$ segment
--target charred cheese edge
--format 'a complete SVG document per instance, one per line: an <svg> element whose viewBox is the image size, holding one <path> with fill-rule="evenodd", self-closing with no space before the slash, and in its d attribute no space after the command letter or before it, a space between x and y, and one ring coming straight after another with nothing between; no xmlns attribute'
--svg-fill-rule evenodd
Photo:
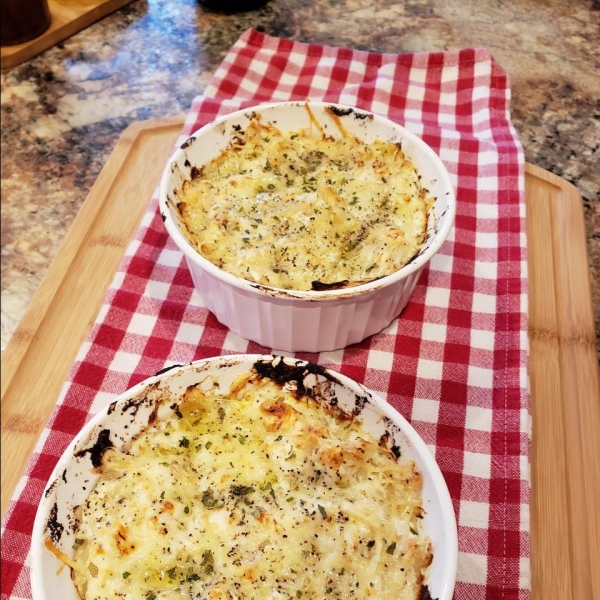
<svg viewBox="0 0 600 600"><path fill-rule="evenodd" d="M428 213L433 201L413 165L405 156L399 144L378 140L366 143L347 133L338 122L343 135L338 140L324 134L319 126L301 130L284 132L255 118L236 137L229 147L205 166L177 192L177 205L186 236L201 255L220 268L238 277L268 286L290 290L305 290L355 286L393 273L411 260L421 248L426 236Z"/></svg>
<svg viewBox="0 0 600 600"><path fill-rule="evenodd" d="M100 479L80 511L74 555L67 563L81 599L178 600L193 598L216 600L358 598L414 600L420 597L425 570L432 560L431 542L421 530L421 478L413 462L399 460L385 444L369 435L354 417L295 394L267 379L248 374L236 379L229 394L218 394L206 386L189 387L170 417L156 421L135 438L125 453L110 447L103 455Z"/></svg>

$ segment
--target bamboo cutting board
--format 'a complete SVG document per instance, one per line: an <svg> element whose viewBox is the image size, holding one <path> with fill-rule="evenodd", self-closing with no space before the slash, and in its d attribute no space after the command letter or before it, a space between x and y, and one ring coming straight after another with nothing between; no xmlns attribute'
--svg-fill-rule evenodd
<svg viewBox="0 0 600 600"><path fill-rule="evenodd" d="M533 420L531 534L532 599L537 600L600 600L600 513L597 502L600 497L600 394L595 345L595 336L581 198L575 188L558 177L536 167L526 165L526 190L530 315L530 372ZM2 515L8 503L58 396L77 353L95 319L125 249L136 230L183 124L183 117L135 123L125 131L85 201L46 276L2 357Z"/></svg>
<svg viewBox="0 0 600 600"><path fill-rule="evenodd" d="M1 47L1 68L5 69L13 67L32 58L94 23L105 16L121 8L133 0L48 0L48 4L51 15L51 25L43 34L28 42L18 45Z"/></svg>

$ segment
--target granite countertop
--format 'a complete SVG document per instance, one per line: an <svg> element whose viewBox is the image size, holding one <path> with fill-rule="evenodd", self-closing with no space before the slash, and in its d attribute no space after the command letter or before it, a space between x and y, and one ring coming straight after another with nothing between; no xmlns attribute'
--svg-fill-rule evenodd
<svg viewBox="0 0 600 600"><path fill-rule="evenodd" d="M383 0L271 0L259 10L224 15L205 8L195 0L136 0L32 60L1 73L2 159L2 345L4 349L66 233L123 130L134 121L178 115L187 112L194 97L200 94L224 55L242 32L251 26L271 35L303 41L384 52L437 51L485 45L509 74L512 88L512 119L525 150L526 160L567 179L579 189L584 207L597 336L600 340L600 90L600 1L586 0L573 4L557 0L512 2L508 0L411 0L403 3Z"/></svg>

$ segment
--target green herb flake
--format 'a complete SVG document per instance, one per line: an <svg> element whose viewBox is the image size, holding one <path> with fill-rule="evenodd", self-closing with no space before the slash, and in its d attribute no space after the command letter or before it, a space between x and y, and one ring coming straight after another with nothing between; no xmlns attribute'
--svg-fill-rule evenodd
<svg viewBox="0 0 600 600"><path fill-rule="evenodd" d="M126 571L122 573L123 579L127 579L131 574L130 572Z"/></svg>
<svg viewBox="0 0 600 600"><path fill-rule="evenodd" d="M244 496L248 494L255 492L255 488L251 486L240 485L236 485L231 487L231 491L234 496Z"/></svg>
<svg viewBox="0 0 600 600"><path fill-rule="evenodd" d="M392 542L386 549L386 553L390 554L391 555L393 554L396 548L396 542Z"/></svg>
<svg viewBox="0 0 600 600"><path fill-rule="evenodd" d="M327 519L327 515L326 511L324 507L320 505L318 505L318 507L319 511L324 519Z"/></svg>
<svg viewBox="0 0 600 600"><path fill-rule="evenodd" d="M214 497L213 492L211 488L210 488L203 492L201 500L204 506L209 509L218 508L218 499Z"/></svg>
<svg viewBox="0 0 600 600"><path fill-rule="evenodd" d="M264 486L261 487L261 490L264 491L269 491L269 493L274 500L275 498L275 493L271 482L267 482Z"/></svg>
<svg viewBox="0 0 600 600"><path fill-rule="evenodd" d="M181 447L188 448L190 443L188 438L184 437L179 441L179 446Z"/></svg>
<svg viewBox="0 0 600 600"><path fill-rule="evenodd" d="M201 565L204 569L205 573L209 574L214 572L214 559L213 554L211 550L207 550L203 552Z"/></svg>

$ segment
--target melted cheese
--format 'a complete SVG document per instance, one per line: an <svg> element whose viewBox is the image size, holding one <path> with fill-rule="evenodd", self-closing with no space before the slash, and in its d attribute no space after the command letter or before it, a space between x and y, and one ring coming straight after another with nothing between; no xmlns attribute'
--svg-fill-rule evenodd
<svg viewBox="0 0 600 600"><path fill-rule="evenodd" d="M432 200L420 183L419 175L396 143L377 141L367 144L346 133L339 139L314 134L310 129L286 133L254 119L226 151L203 167L200 175L187 182L178 193L178 208L188 238L201 255L229 273L257 283L290 290L306 290L357 285L395 272L415 256L425 240L427 216Z"/></svg>
<svg viewBox="0 0 600 600"><path fill-rule="evenodd" d="M180 600L189 599L314 599L331 598L416 599L432 556L429 541L421 532L421 478L412 462L398 461L390 451L347 415L337 415L306 398L299 399L270 380L247 376L237 382L228 396L191 387L171 417L156 422L135 439L126 453L110 449L104 454L101 479L82 508L73 567L74 582L84 600L130 599Z"/></svg>

